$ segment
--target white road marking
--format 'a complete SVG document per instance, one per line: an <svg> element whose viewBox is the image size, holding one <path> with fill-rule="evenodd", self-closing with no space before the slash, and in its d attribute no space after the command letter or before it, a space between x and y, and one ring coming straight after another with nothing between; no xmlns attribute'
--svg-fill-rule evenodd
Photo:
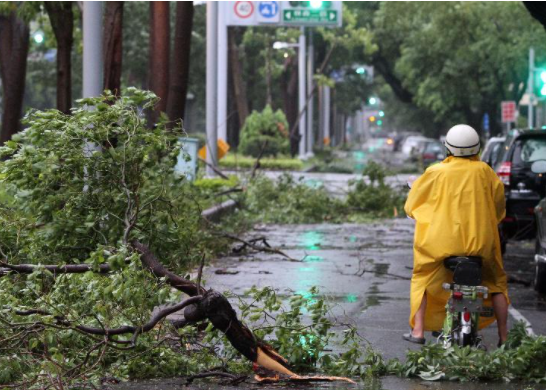
<svg viewBox="0 0 546 390"><path fill-rule="evenodd" d="M531 323L516 309L512 306L510 306L508 310L509 312L516 321L523 321L526 325L527 329L527 333L531 336L534 336L535 334L531 326Z"/></svg>

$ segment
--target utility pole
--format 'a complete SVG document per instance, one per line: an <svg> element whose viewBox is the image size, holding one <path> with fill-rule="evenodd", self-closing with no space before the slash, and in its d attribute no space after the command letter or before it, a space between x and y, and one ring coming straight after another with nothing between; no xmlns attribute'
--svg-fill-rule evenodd
<svg viewBox="0 0 546 390"><path fill-rule="evenodd" d="M535 102L534 95L534 74L535 70L534 63L534 48L531 47L529 51L529 68L528 91L529 98L528 113L528 127L533 129L534 125L534 100Z"/></svg>
<svg viewBox="0 0 546 390"><path fill-rule="evenodd" d="M308 102L307 109L307 156L310 157L313 155L314 138L313 125L313 118L314 98L312 95ZM313 29L309 29L309 37L307 59L307 91L310 93L313 89L314 61Z"/></svg>
<svg viewBox="0 0 546 390"><path fill-rule="evenodd" d="M217 61L218 66L217 73L217 84L218 82L217 91L217 125L218 139L221 139L227 142L227 112L228 66L228 28L226 22L226 11L224 6L229 3L219 2L218 25L218 35L217 50L218 48Z"/></svg>
<svg viewBox="0 0 546 390"><path fill-rule="evenodd" d="M324 84L323 89L323 98L322 111L321 115L323 116L323 140L319 140L319 142L324 142L324 139L328 139L331 145L332 143L332 139L330 129L330 87Z"/></svg>
<svg viewBox="0 0 546 390"><path fill-rule="evenodd" d="M100 96L103 91L103 56L102 35L103 31L102 24L103 14L101 1L83 1L83 85L82 92L83 98Z"/></svg>
<svg viewBox="0 0 546 390"><path fill-rule="evenodd" d="M206 130L207 134L206 155L207 166L206 170L207 176L211 177L215 175L214 168L217 164L217 85L218 63L217 59L218 49L217 45L218 37L218 2L214 1L207 1L206 32Z"/></svg>
<svg viewBox="0 0 546 390"><path fill-rule="evenodd" d="M298 85L299 83L298 92L298 112L303 112L306 102L306 44L305 31L304 27L300 27L300 34L298 44ZM306 115L301 115L298 128L299 128L299 134L300 138L299 145L299 158L305 158L306 152Z"/></svg>

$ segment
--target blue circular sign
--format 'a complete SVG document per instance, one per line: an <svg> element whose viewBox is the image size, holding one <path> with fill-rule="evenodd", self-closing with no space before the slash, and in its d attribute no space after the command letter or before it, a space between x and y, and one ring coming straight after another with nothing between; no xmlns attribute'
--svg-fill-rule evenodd
<svg viewBox="0 0 546 390"><path fill-rule="evenodd" d="M266 18L272 18L276 17L279 11L278 2L276 1L259 1L258 11L261 17Z"/></svg>

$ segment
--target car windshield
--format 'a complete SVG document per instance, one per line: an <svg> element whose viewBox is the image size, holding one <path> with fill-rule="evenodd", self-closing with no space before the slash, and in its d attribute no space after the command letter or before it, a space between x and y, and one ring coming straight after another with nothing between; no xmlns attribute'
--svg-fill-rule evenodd
<svg viewBox="0 0 546 390"><path fill-rule="evenodd" d="M531 163L538 160L546 160L546 138L532 138L522 139L519 144L515 151L514 156L514 163Z"/></svg>

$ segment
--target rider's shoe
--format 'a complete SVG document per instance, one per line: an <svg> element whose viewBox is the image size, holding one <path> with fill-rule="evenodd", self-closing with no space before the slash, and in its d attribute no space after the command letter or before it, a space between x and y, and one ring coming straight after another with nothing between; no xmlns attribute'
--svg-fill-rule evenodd
<svg viewBox="0 0 546 390"><path fill-rule="evenodd" d="M410 342L418 344L425 344L425 338L422 338L414 337L411 332L410 332L403 335L403 339Z"/></svg>

